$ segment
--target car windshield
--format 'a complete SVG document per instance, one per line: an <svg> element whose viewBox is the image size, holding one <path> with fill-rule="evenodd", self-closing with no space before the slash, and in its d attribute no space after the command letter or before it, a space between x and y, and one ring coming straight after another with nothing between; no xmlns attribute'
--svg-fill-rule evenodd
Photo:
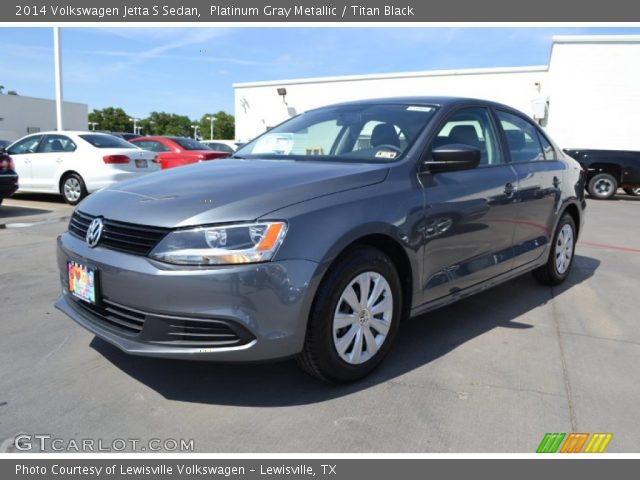
<svg viewBox="0 0 640 480"><path fill-rule="evenodd" d="M112 135L104 134L84 134L78 136L86 141L96 148L133 148L131 149L139 148L132 144L118 137Z"/></svg>
<svg viewBox="0 0 640 480"><path fill-rule="evenodd" d="M188 138L184 137L171 137L170 139L176 143L185 150L193 151L198 150L211 150L207 146L193 139Z"/></svg>
<svg viewBox="0 0 640 480"><path fill-rule="evenodd" d="M437 107L429 105L405 104L350 104L323 108L307 112L291 119L263 134L238 150L234 156L245 158L291 159L306 159L351 162L389 162L397 160L406 152L433 116Z"/></svg>

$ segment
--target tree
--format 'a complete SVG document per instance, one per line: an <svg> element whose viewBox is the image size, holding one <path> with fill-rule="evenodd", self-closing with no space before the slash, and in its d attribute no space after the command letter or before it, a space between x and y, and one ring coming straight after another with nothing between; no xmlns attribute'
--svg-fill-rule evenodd
<svg viewBox="0 0 640 480"><path fill-rule="evenodd" d="M202 116L199 122L199 132L203 139L228 139L232 140L235 139L235 117L222 111L220 111L212 115L216 118L213 123L213 138L211 138L211 125L208 117L213 116L210 114L206 114Z"/></svg>
<svg viewBox="0 0 640 480"><path fill-rule="evenodd" d="M2 94L5 88L4 85L0 85L0 94Z"/></svg>
<svg viewBox="0 0 640 480"><path fill-rule="evenodd" d="M131 117L121 108L108 107L101 110L95 109L89 114L88 118L89 122L93 122L97 123L96 129L117 132L133 132L133 124L130 120Z"/></svg>
<svg viewBox="0 0 640 480"><path fill-rule="evenodd" d="M149 135L166 135L190 137L193 131L191 126L192 122L189 117L165 112L157 112L153 111L147 119L142 119L139 123L142 134Z"/></svg>

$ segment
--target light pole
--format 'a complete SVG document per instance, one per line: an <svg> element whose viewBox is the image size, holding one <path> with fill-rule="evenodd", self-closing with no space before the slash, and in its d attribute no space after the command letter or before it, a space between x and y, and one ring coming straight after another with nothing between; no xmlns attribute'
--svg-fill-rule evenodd
<svg viewBox="0 0 640 480"><path fill-rule="evenodd" d="M98 124L98 122L88 122L88 124L93 132L94 131L95 131Z"/></svg>
<svg viewBox="0 0 640 480"><path fill-rule="evenodd" d="M55 80L56 102L56 122L58 131L63 131L63 100L62 77L61 50L59 27L53 27L54 60Z"/></svg>
<svg viewBox="0 0 640 480"><path fill-rule="evenodd" d="M207 117L210 122L210 140L213 140L213 123L218 119L214 116L209 116Z"/></svg>
<svg viewBox="0 0 640 480"><path fill-rule="evenodd" d="M132 118L130 118L129 121L133 122L133 132L134 134L138 134L138 127L137 122L141 119L134 117Z"/></svg>
<svg viewBox="0 0 640 480"><path fill-rule="evenodd" d="M192 127L194 131L194 139L197 140L197 131L199 127L199 126L194 124L193 126L192 124Z"/></svg>

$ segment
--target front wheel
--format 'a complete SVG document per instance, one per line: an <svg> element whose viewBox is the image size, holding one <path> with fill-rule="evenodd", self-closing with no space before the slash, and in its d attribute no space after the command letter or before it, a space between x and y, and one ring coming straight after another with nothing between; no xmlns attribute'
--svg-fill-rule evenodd
<svg viewBox="0 0 640 480"><path fill-rule="evenodd" d="M625 193L632 196L640 196L640 187L626 187L628 188L624 188Z"/></svg>
<svg viewBox="0 0 640 480"><path fill-rule="evenodd" d="M375 248L363 246L345 253L331 268L318 290L309 320L306 338L302 353L298 357L298 363L307 372L323 380L334 382L351 382L366 376L380 363L391 347L398 328L402 309L401 287L398 274L389 257Z"/></svg>
<svg viewBox="0 0 640 480"><path fill-rule="evenodd" d="M570 214L564 214L559 223L554 234L552 248L547 263L532 272L534 276L541 284L553 286L563 283L569 274L573 261L575 251L576 237L576 225Z"/></svg>
<svg viewBox="0 0 640 480"><path fill-rule="evenodd" d="M62 180L60 190L66 202L71 205L76 205L88 194L84 183L81 177L74 173L65 176Z"/></svg>

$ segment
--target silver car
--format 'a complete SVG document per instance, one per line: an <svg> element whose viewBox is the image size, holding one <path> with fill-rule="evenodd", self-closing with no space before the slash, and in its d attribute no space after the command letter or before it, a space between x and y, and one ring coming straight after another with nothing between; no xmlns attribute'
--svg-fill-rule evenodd
<svg viewBox="0 0 640 480"><path fill-rule="evenodd" d="M58 238L58 261L63 291L55 306L96 335L130 354L195 360L252 361L296 357L304 369L322 379L338 382L353 381L371 372L389 351L402 319L424 313L530 271L544 284L559 284L568 277L584 213L584 176L577 162L567 157L532 120L507 106L480 100L430 97L363 101L326 107L304 113L272 129L237 151L233 158L156 173L107 188L85 199L75 210L67 231Z"/></svg>

